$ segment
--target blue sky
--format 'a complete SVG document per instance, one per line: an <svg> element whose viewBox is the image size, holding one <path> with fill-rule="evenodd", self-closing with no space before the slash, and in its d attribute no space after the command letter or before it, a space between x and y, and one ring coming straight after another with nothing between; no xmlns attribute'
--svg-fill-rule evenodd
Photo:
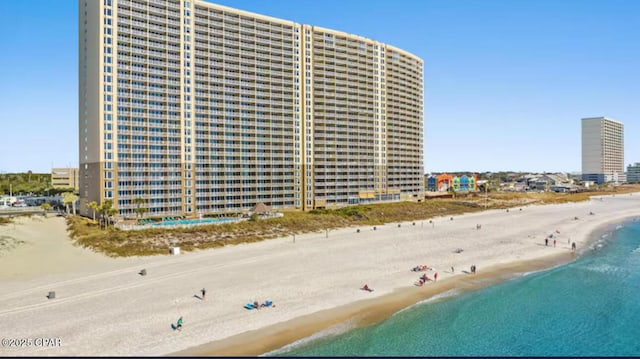
<svg viewBox="0 0 640 359"><path fill-rule="evenodd" d="M324 0L320 1L282 0L218 0L219 4L303 23L349 32L390 44L422 57L425 63L425 171L581 171L580 118L606 115L625 124L625 163L640 162L640 141L634 141L640 132L640 21L640 1L603 0L599 1L579 0L458 0L454 1L406 0ZM77 0L33 0L28 1L0 1L0 120L3 136L0 172L34 171L47 173L52 166L78 166L77 85Z"/></svg>

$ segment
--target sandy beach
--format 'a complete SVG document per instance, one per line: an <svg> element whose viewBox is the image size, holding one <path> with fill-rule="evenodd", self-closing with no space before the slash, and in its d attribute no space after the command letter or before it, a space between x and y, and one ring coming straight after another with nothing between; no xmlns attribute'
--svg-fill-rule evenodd
<svg viewBox="0 0 640 359"><path fill-rule="evenodd" d="M67 237L64 220L60 218L19 219L15 225L0 226L0 236L14 245L0 247L0 333L3 338L30 339L22 348L0 346L0 356L56 356L243 355L260 355L324 330L338 330L379 321L406 307L438 294L471 290L505 280L519 274L551 267L575 259L570 244L576 241L578 252L587 251L592 233L606 230L614 224L640 215L640 194L594 198L585 202L494 210L451 217L380 226L353 228L301 235L285 238L171 256L113 259L72 245ZM419 287L414 285L421 273L412 272L411 267L425 263L434 270L425 272L430 279L438 272L438 280ZM251 311L243 307L247 302L273 300L275 307ZM185 324L181 331L171 329L181 315ZM544 239L553 233L557 243L546 246ZM477 266L477 275L467 273L473 263ZM39 338L52 338L51 345L45 346ZM206 300L199 299L202 287L207 289ZM366 283L375 291L370 292L359 289ZM56 299L46 298L49 291L56 291ZM146 277L139 274L141 269L147 269Z"/></svg>

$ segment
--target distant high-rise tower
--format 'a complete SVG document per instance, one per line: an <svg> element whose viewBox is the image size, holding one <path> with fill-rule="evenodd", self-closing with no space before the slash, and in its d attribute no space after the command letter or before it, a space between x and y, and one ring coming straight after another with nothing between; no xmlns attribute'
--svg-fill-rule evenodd
<svg viewBox="0 0 640 359"><path fill-rule="evenodd" d="M606 182L616 182L621 181L624 174L624 129L622 123L605 117L582 118L582 179L588 181L594 181L599 184Z"/></svg>

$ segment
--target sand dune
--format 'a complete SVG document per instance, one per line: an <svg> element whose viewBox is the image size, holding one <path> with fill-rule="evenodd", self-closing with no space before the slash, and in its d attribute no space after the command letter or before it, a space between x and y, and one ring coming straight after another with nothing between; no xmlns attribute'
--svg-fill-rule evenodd
<svg viewBox="0 0 640 359"><path fill-rule="evenodd" d="M312 332L326 325L338 323L354 315L364 302L397 310L390 302L394 293L404 293L404 302L396 298L394 303L408 306L406 293L413 293L413 301L445 289L449 290L487 279L483 274L490 271L514 271L518 264L537 259L548 259L571 253L570 243L576 241L579 250L585 250L590 233L622 219L640 214L639 208L640 196L618 196L587 202L497 210L445 218L405 223L373 227L347 228L324 233L297 235L294 243L292 237L166 257L113 259L70 245L61 219L23 220L3 235L32 243L3 253L0 257L0 332L4 338L60 338L61 346L44 347L33 345L22 348L0 347L0 355L164 355L184 350L188 353L211 353L227 345L243 344L240 353L253 354L270 350L279 345L309 334L303 331L284 333L277 340L268 334L276 328L298 328L302 322ZM409 270L420 263L435 268L428 276L438 271L438 282L419 287L413 285L420 274ZM250 311L242 308L247 302L272 300L276 307ZM170 327L181 315L184 319L183 331L175 331ZM544 246L544 237L555 234L557 245ZM474 263L480 275L474 277L464 273ZM206 301L196 298L204 286L207 290ZM368 292L359 289L365 282L376 291ZM56 291L56 299L46 299L47 291ZM143 268L147 269L147 276L137 274Z"/></svg>

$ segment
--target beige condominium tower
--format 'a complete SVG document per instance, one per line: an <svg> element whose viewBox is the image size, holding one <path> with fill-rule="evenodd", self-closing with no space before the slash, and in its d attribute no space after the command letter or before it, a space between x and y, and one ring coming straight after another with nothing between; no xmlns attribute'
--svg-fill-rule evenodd
<svg viewBox="0 0 640 359"><path fill-rule="evenodd" d="M624 177L624 127L622 123L618 121L604 117L582 118L582 179L586 181L593 181L599 184L606 182L614 182L623 181Z"/></svg>
<svg viewBox="0 0 640 359"><path fill-rule="evenodd" d="M88 214L87 203L112 200L121 217L134 217L138 198L147 199L148 216L218 214L246 211L261 201L273 208L309 209L353 204L421 198L423 190L423 61L406 51L359 36L251 13L198 0L79 0L79 147L81 212Z"/></svg>

